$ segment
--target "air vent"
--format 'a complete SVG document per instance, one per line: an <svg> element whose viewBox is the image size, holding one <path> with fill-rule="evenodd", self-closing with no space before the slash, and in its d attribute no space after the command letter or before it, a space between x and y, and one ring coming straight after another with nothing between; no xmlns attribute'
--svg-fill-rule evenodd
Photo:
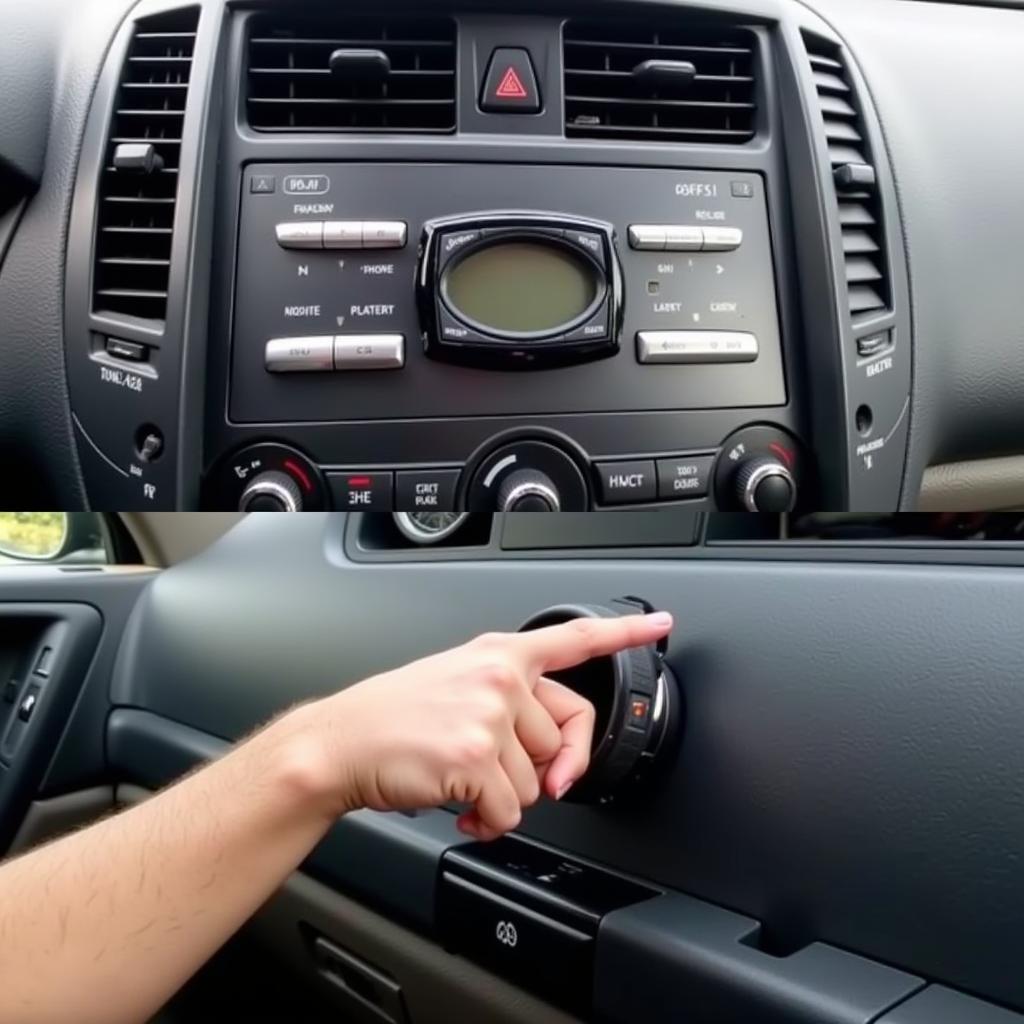
<svg viewBox="0 0 1024 1024"><path fill-rule="evenodd" d="M139 20L124 67L100 185L93 305L97 313L123 315L161 321L166 317L172 236L186 101L199 12L193 7Z"/></svg>
<svg viewBox="0 0 1024 1024"><path fill-rule="evenodd" d="M891 307L881 208L878 198L872 157L855 94L839 48L818 37L805 35L804 39L816 89L826 137L841 226L847 288L851 315L856 318L867 317Z"/></svg>
<svg viewBox="0 0 1024 1024"><path fill-rule="evenodd" d="M566 134L571 137L638 139L665 142L740 144L750 140L755 133L756 97L754 35L744 31L702 31L683 24L674 28L651 26L648 22L584 21L568 21L564 33L565 98Z"/></svg>
<svg viewBox="0 0 1024 1024"><path fill-rule="evenodd" d="M456 32L454 22L447 18L389 17L385 18L313 17L283 14L254 19L249 41L247 107L249 124L256 130L270 132L452 132L455 127L456 95Z"/></svg>

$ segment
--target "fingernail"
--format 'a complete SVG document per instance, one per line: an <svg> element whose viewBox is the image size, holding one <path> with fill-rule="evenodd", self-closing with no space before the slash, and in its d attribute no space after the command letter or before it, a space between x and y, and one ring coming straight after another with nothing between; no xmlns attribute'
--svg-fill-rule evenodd
<svg viewBox="0 0 1024 1024"><path fill-rule="evenodd" d="M673 620L672 615L667 612L657 612L649 614L648 618L651 624L660 627L671 627Z"/></svg>
<svg viewBox="0 0 1024 1024"><path fill-rule="evenodd" d="M561 800L571 787L573 783L573 780L568 780L560 786L556 792L556 800Z"/></svg>

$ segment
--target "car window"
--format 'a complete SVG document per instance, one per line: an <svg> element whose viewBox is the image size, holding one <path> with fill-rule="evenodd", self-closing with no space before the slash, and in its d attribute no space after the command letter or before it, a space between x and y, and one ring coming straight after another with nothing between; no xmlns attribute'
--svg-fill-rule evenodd
<svg viewBox="0 0 1024 1024"><path fill-rule="evenodd" d="M108 564L112 559L112 545L109 531L101 516L94 513L37 512L0 511L0 568L16 564Z"/></svg>

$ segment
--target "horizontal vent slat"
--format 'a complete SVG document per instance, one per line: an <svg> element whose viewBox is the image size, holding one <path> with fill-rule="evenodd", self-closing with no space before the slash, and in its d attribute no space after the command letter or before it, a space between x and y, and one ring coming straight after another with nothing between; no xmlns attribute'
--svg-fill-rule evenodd
<svg viewBox="0 0 1024 1024"><path fill-rule="evenodd" d="M635 51L647 54L654 52L667 55L684 54L713 54L717 56L736 57L751 57L753 52L751 48L747 47L685 45L674 45L655 43L622 42L610 40L585 40L573 39L566 37L565 43L567 51L573 47L592 48L618 52L627 51Z"/></svg>
<svg viewBox="0 0 1024 1024"><path fill-rule="evenodd" d="M93 309L108 315L163 321L167 315L174 219L187 94L199 12L194 8L149 17L138 21L123 68L118 99L110 128L104 170L100 179L99 206L95 247ZM162 164L150 173L120 170L113 165L116 148L121 144L152 145Z"/></svg>
<svg viewBox="0 0 1024 1024"><path fill-rule="evenodd" d="M378 36L366 38L297 38L291 37L251 38L251 47L320 47L330 50L341 48L387 48L454 49L454 42L449 40L413 39L392 39Z"/></svg>
<svg viewBox="0 0 1024 1024"><path fill-rule="evenodd" d="M749 133L741 130L722 130L670 128L651 126L597 125L576 126L569 125L567 129L571 135L575 132L588 135L619 135L631 137L661 136L668 137L689 135L701 140L707 136L717 136L723 139L749 139Z"/></svg>
<svg viewBox="0 0 1024 1024"><path fill-rule="evenodd" d="M826 138L831 142L861 143L862 139L859 131L854 123L832 120L825 123Z"/></svg>
<svg viewBox="0 0 1024 1024"><path fill-rule="evenodd" d="M873 226L877 223L869 207L860 203L845 203L840 203L840 224L844 227L858 227Z"/></svg>
<svg viewBox="0 0 1024 1024"><path fill-rule="evenodd" d="M380 98L365 99L357 98L315 98L303 99L281 98L250 98L250 103L256 105L267 105L314 106L318 105L331 106L348 106L367 107L382 106L386 107L401 106L427 106L450 105L455 101L446 99L426 99Z"/></svg>
<svg viewBox="0 0 1024 1024"><path fill-rule="evenodd" d="M843 232L842 240L844 254L851 256L870 254L878 252L880 247L871 234L866 231L849 229Z"/></svg>
<svg viewBox="0 0 1024 1024"><path fill-rule="evenodd" d="M456 25L450 18L417 16L347 17L326 11L321 15L285 12L257 16L248 44L247 79L247 111L250 127L263 132L374 132L378 133L449 132L455 130L456 104ZM334 49L380 49L390 60L390 73L381 81L345 77L333 73L327 64Z"/></svg>
<svg viewBox="0 0 1024 1024"><path fill-rule="evenodd" d="M847 281L851 284L862 284L882 280L882 275L880 269L871 259L864 257L852 257L846 260L845 268Z"/></svg>
<svg viewBox="0 0 1024 1024"><path fill-rule="evenodd" d="M312 68L290 67L283 68L261 67L254 67L249 70L250 75L265 75L286 76L300 78L311 76L332 77L332 72L326 68ZM393 70L390 75L390 79L412 78L410 79L452 78L455 74L454 69Z"/></svg>
<svg viewBox="0 0 1024 1024"><path fill-rule="evenodd" d="M856 315L875 310L881 310L887 307L886 301L878 291L870 287L856 286L849 289L849 299L851 314Z"/></svg>
<svg viewBox="0 0 1024 1024"><path fill-rule="evenodd" d="M848 101L840 97L826 94L819 95L819 104L822 112L826 118L831 117L857 119L857 111Z"/></svg>
<svg viewBox="0 0 1024 1024"><path fill-rule="evenodd" d="M686 108L729 109L753 111L755 107L754 103L727 102L711 102L686 100L656 99L651 100L620 97L615 98L611 97L575 95L570 95L565 97L568 102L584 104L611 104L625 106L642 106L654 108Z"/></svg>
<svg viewBox="0 0 1024 1024"><path fill-rule="evenodd" d="M659 142L741 144L753 138L756 129L757 95L754 36L742 30L711 31L699 28L650 25L645 21L573 19L565 26L563 51L566 135L577 138L648 140ZM687 82L658 81L632 73L637 66L648 60L684 60L693 64L696 74Z"/></svg>
<svg viewBox="0 0 1024 1024"><path fill-rule="evenodd" d="M816 88L821 92L830 92L838 94L846 94L850 92L849 86L838 75L819 71L814 73L814 80Z"/></svg>
<svg viewBox="0 0 1024 1024"><path fill-rule="evenodd" d="M835 144L830 144L828 148L830 162L835 166L851 163L856 164L867 163L866 159L862 150L848 146Z"/></svg>
<svg viewBox="0 0 1024 1024"><path fill-rule="evenodd" d="M632 72L589 68L572 68L566 70L567 77L578 77L619 82L632 80ZM698 85L702 83L750 85L755 81L752 75L725 75L697 74L693 80Z"/></svg>

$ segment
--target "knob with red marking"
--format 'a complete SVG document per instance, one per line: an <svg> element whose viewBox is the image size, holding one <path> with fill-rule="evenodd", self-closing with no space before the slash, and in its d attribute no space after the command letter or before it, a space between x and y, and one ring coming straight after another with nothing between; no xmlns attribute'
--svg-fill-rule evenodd
<svg viewBox="0 0 1024 1024"><path fill-rule="evenodd" d="M789 434L776 427L765 425L742 428L725 440L715 470L715 490L716 504L719 509L781 514L793 511L806 487L804 459L798 444Z"/></svg>
<svg viewBox="0 0 1024 1024"><path fill-rule="evenodd" d="M245 447L221 462L209 478L204 495L204 507L211 510L270 511L318 511L327 507L326 490L319 468L301 452L287 445L269 442Z"/></svg>

